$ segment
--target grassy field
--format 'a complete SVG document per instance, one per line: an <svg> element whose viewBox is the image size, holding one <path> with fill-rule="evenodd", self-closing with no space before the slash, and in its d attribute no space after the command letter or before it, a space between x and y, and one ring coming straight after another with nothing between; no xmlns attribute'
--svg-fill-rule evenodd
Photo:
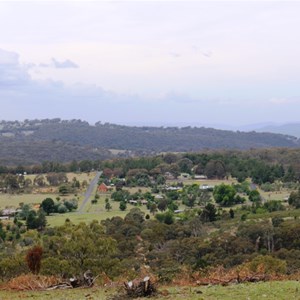
<svg viewBox="0 0 300 300"><path fill-rule="evenodd" d="M67 199L77 198L75 195L71 194L63 197L58 194L58 187L51 187L48 186L40 188L35 188L36 192L29 194L0 194L0 209L7 207L13 207L17 208L22 201L25 204L37 204L42 202L46 198L50 198L55 199L59 196L60 198ZM67 173L68 180L71 181L75 177L82 183L85 179L89 183L95 176L97 172L92 172L88 173ZM83 195L85 191L83 191L78 194L79 198L79 206L83 198ZM32 180L37 176L32 174L24 177L29 178ZM43 174L45 176L47 175Z"/></svg>
<svg viewBox="0 0 300 300"><path fill-rule="evenodd" d="M283 281L281 282L267 282L232 285L226 287L220 286L192 287L160 287L158 291L162 292L157 296L149 299L168 299L177 300L181 299L190 300L213 300L217 299L228 300L259 300L263 299L270 300L285 300L300 299L299 281ZM0 291L0 300L23 299L37 299L46 300L50 299L61 300L79 300L83 299L96 300L102 300L109 299L112 295L116 293L115 289L103 288L94 288L88 289L61 290L53 291L29 292L16 292ZM146 298L137 298L141 300Z"/></svg>
<svg viewBox="0 0 300 300"><path fill-rule="evenodd" d="M94 220L98 220L99 221L114 217L115 216L119 216L123 218L127 215L131 208L137 207L132 205L127 204L127 209L124 211L120 211L119 206L119 202L110 201L112 208L109 212L105 210L105 198L100 198L97 204L92 204L89 202L86 207L86 212L82 213L75 212L62 214L57 214L47 217L47 221L50 226L58 226L63 225L67 217L72 223L77 224L81 222L85 222L89 223ZM150 214L146 207L147 206L137 206L146 214Z"/></svg>
<svg viewBox="0 0 300 300"><path fill-rule="evenodd" d="M104 220L107 218L112 217L116 215L115 213L111 213L110 217L108 212L104 214L88 213L78 213L74 212L72 213L58 214L52 215L47 217L47 224L50 226L60 226L64 224L66 219L69 219L72 223L77 224L81 222L89 223L93 221L93 220L97 220L99 221Z"/></svg>
<svg viewBox="0 0 300 300"><path fill-rule="evenodd" d="M88 182L89 182L95 177L96 173L97 172L84 173L79 172L81 173L68 172L70 173L66 173L66 175L68 179L68 181L72 181L72 180L75 176L77 180L81 183L85 180ZM38 174L27 174L29 175L25 175L25 179L28 178L32 180L32 182L37 175ZM46 175L48 174L39 174L42 175L46 178Z"/></svg>
<svg viewBox="0 0 300 300"><path fill-rule="evenodd" d="M274 192L265 192L260 189L258 189L258 190L261 195L266 201L273 200L279 200L283 201L284 199L290 195L291 191L291 190L284 189L280 191Z"/></svg>
<svg viewBox="0 0 300 300"><path fill-rule="evenodd" d="M237 183L236 179L231 178L222 180L215 179L217 180L209 179L200 180L190 179L184 179L180 181L185 185L197 184L201 186L202 185L206 185L213 186L223 184L221 183L228 184ZM171 185L172 184L176 185L180 180L167 180L167 184Z"/></svg>
<svg viewBox="0 0 300 300"><path fill-rule="evenodd" d="M120 203L112 200L110 202L112 208L109 212L105 208L105 198L110 199L110 193L105 194L99 194L100 197L97 204L92 204L91 201L94 197L92 196L89 201L84 208L84 212L82 213L75 212L63 214L57 214L47 217L47 221L50 226L59 226L64 224L67 217L72 223L77 224L81 222L85 222L89 223L94 220L98 220L99 221L116 216L125 217L129 212L131 208L137 207L141 209L146 214L150 214L145 205L139 206L135 206L127 203L127 209L124 211L120 211L119 206ZM134 193L141 189L143 193L150 190L149 188L145 188L132 188L128 189L130 193ZM79 202L79 207L83 198L82 196ZM96 195L95 194L97 186L92 194L92 195Z"/></svg>
<svg viewBox="0 0 300 300"><path fill-rule="evenodd" d="M37 204L42 202L45 198L49 197L53 199L60 195L56 194L51 194L45 193L47 194L42 193L44 194L0 194L0 208L10 207L11 206L17 208L22 201L25 204ZM63 198L67 198L69 197L65 197Z"/></svg>
<svg viewBox="0 0 300 300"><path fill-rule="evenodd" d="M76 178L81 184L85 179L88 183L95 177L96 173L97 172L91 172L87 173L68 173L66 174L69 181L73 181L72 180L75 176Z"/></svg>
<svg viewBox="0 0 300 300"><path fill-rule="evenodd" d="M60 196L57 191L57 187L49 187L47 186L42 188L36 188L37 192L29 194L0 194L0 209L7 207L13 207L17 208L22 201L25 204L36 204L41 203L44 199L48 197L54 199L59 196L60 198L69 199L77 197L71 194L66 196ZM95 171L90 173L67 173L68 180L71 181L75 177L82 183L85 179L89 183L95 176ZM25 177L33 180L37 175L26 175ZM82 200L82 195L78 195L79 197L79 205ZM47 174L42 174L45 176ZM53 194L51 191L52 188Z"/></svg>

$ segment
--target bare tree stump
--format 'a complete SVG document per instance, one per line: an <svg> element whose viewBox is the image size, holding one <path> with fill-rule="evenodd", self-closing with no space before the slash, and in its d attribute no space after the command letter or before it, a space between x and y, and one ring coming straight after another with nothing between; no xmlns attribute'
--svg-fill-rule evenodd
<svg viewBox="0 0 300 300"><path fill-rule="evenodd" d="M150 280L150 278L151 277L147 276L142 280L140 280L136 279L132 281L126 283L126 281L124 284L127 295L128 296L132 298L141 297L145 297L153 295L156 293L156 289L154 285Z"/></svg>

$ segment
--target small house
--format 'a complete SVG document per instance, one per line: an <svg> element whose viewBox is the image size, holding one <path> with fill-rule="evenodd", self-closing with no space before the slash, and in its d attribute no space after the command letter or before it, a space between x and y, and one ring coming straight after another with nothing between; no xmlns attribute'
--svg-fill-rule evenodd
<svg viewBox="0 0 300 300"><path fill-rule="evenodd" d="M174 213L177 214L185 212L183 211L185 210L177 209L179 210L175 210Z"/></svg>
<svg viewBox="0 0 300 300"><path fill-rule="evenodd" d="M98 191L101 193L107 193L109 189L107 185L105 183L101 183L98 188Z"/></svg>
<svg viewBox="0 0 300 300"><path fill-rule="evenodd" d="M214 186L205 184L204 184L199 187L201 191L202 190L211 190L211 192L214 188Z"/></svg>
<svg viewBox="0 0 300 300"><path fill-rule="evenodd" d="M168 172L165 172L164 177L168 180L174 180L175 178L175 177L172 173Z"/></svg>
<svg viewBox="0 0 300 300"><path fill-rule="evenodd" d="M205 175L194 175L194 179L197 180L206 180L207 178L207 176Z"/></svg>
<svg viewBox="0 0 300 300"><path fill-rule="evenodd" d="M177 191L182 189L182 187L174 186L167 186L166 185L165 190L170 191Z"/></svg>
<svg viewBox="0 0 300 300"><path fill-rule="evenodd" d="M137 205L138 203L138 201L136 200L129 200L129 203L133 205Z"/></svg>

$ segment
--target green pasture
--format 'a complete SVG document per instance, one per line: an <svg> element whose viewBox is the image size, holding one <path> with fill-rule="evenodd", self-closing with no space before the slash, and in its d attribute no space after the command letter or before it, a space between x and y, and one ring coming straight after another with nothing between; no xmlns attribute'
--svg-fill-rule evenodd
<svg viewBox="0 0 300 300"><path fill-rule="evenodd" d="M41 192L37 187L37 192L29 194L0 194L0 210L7 207L11 207L18 208L20 203L29 204L38 204L42 202L46 198L51 198L55 200L58 196L62 199L70 199L79 197L78 201L79 206L83 198L84 191L80 192L77 196L71 194L64 196L59 195L56 187L54 193L49 193L49 191L45 193ZM97 172L92 172L88 173L67 173L68 180L71 181L75 177L82 183L85 179L89 183L95 176ZM25 175L26 178L30 178L32 181L36 176L36 174ZM48 174L41 174L45 176ZM47 188L46 186L42 188Z"/></svg>
<svg viewBox="0 0 300 300"><path fill-rule="evenodd" d="M191 179L186 179L178 180L180 179L174 180L167 180L167 184L170 185L174 184L175 185L179 183L177 182L181 182L185 185L197 184L201 186L202 185L207 185L214 186L222 184L222 183L227 184L229 185L233 183L237 183L237 180L233 178L225 179L221 180L217 179L204 179L198 180L200 179L195 179L189 178Z"/></svg>
<svg viewBox="0 0 300 300"><path fill-rule="evenodd" d="M73 180L74 176L81 184L85 179L88 183L95 177L96 173L97 172L91 172L87 173L81 172L67 172L66 175L68 179L69 182ZM29 175L25 175L25 179L30 179L33 181L38 174L27 174ZM43 175L46 179L47 174L45 172L44 174L40 174L38 175Z"/></svg>
<svg viewBox="0 0 300 300"><path fill-rule="evenodd" d="M258 188L258 190L262 197L267 201L274 200L278 200L283 201L286 197L290 197L289 196L292 191L293 190L283 189L280 191L265 192Z"/></svg>
<svg viewBox="0 0 300 300"><path fill-rule="evenodd" d="M96 175L96 172L83 173L81 172L79 173L75 172L69 172L71 173L66 173L68 180L68 181L72 181L74 177L81 183L85 180L89 183Z"/></svg>
<svg viewBox="0 0 300 300"><path fill-rule="evenodd" d="M60 199L70 199L77 198L75 195L71 194L64 196L62 196L58 194L39 193L37 194L0 194L0 209L3 209L7 207L11 207L18 208L20 205L20 203L36 205L34 204L40 204L43 200L47 198L51 198L55 201L56 197L60 197Z"/></svg>
<svg viewBox="0 0 300 300"><path fill-rule="evenodd" d="M127 209L124 211L122 211L118 208L120 203L112 200L109 201L112 207L110 211L105 210L105 197L100 197L97 204L91 204L91 201L88 202L85 208L85 212L82 213L74 212L62 214L58 214L52 215L47 217L47 221L50 226L59 226L64 224L67 217L72 223L77 224L83 222L89 223L95 220L99 221L99 222L108 218L111 218L115 216L119 216L123 218L128 214L131 208L137 207L141 209L146 214L152 215L150 213L147 209L145 205L137 206L132 205L127 203Z"/></svg>
<svg viewBox="0 0 300 300"><path fill-rule="evenodd" d="M159 287L160 294L150 299L168 299L177 300L181 299L190 300L260 300L264 299L269 300L287 300L300 299L299 281L281 281L277 282L272 282L249 283L241 284L235 284L227 286L210 286L188 287L181 287L177 286L169 287ZM48 300L52 299L61 300L81 300L85 299L94 300L109 300L117 293L115 288L94 287L85 289L81 288L68 290L41 291L37 292L30 291L18 292L0 290L0 299L3 300L26 299L35 299ZM140 300L146 298L134 298Z"/></svg>
<svg viewBox="0 0 300 300"><path fill-rule="evenodd" d="M38 204L42 202L45 198L49 197L53 199L60 195L56 194L44 194L40 193L42 194L0 194L0 208L10 207L14 207L15 208L19 207L19 204L23 202L25 204Z"/></svg>

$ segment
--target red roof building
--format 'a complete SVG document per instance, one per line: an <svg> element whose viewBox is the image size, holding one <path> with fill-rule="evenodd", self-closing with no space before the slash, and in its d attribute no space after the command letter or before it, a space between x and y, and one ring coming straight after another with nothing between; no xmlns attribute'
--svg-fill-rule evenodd
<svg viewBox="0 0 300 300"><path fill-rule="evenodd" d="M98 191L104 193L108 192L108 187L103 183L101 183L98 188Z"/></svg>

